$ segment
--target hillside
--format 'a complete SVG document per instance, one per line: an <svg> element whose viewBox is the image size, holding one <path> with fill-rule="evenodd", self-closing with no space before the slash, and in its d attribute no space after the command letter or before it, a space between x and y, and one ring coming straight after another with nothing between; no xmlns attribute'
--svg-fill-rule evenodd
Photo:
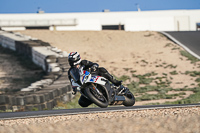
<svg viewBox="0 0 200 133"><path fill-rule="evenodd" d="M139 105L152 103L156 104L160 103L171 102L187 98L193 94L200 94L200 74L199 70L200 66L200 61L192 57L180 47L169 40L160 33L147 31L145 32L136 32L114 31L59 31L37 30L27 30L25 31L18 31L24 34L29 35L47 42L51 43L51 45L68 52L77 51L81 54L82 59L86 59L98 63L102 67L104 67L115 76L124 81L124 83L135 95L137 100L136 105ZM200 99L193 98L185 101L182 103L190 103L200 101ZM192 96L196 98L196 95Z"/></svg>

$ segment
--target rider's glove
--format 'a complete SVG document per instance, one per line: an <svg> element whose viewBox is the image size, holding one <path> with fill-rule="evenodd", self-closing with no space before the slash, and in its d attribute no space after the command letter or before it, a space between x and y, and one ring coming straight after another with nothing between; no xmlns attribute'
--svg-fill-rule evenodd
<svg viewBox="0 0 200 133"><path fill-rule="evenodd" d="M94 65L91 67L91 71L94 72L97 70L98 66L99 65Z"/></svg>

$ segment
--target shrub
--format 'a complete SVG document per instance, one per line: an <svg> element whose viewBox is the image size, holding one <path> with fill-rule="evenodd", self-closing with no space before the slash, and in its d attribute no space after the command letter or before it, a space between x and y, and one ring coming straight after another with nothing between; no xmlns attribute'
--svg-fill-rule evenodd
<svg viewBox="0 0 200 133"><path fill-rule="evenodd" d="M136 72L136 70L132 70L129 72L134 73Z"/></svg>
<svg viewBox="0 0 200 133"><path fill-rule="evenodd" d="M179 74L175 71L170 72L171 75L175 75Z"/></svg>
<svg viewBox="0 0 200 133"><path fill-rule="evenodd" d="M194 81L199 82L200 82L200 78L198 78Z"/></svg>
<svg viewBox="0 0 200 133"><path fill-rule="evenodd" d="M200 71L186 71L185 73L186 75L191 74L189 75L193 77L200 76Z"/></svg>
<svg viewBox="0 0 200 133"><path fill-rule="evenodd" d="M34 107L33 106L32 111L38 111L38 108Z"/></svg>
<svg viewBox="0 0 200 133"><path fill-rule="evenodd" d="M140 79L139 83L142 84L150 84L153 80L153 78L140 78Z"/></svg>
<svg viewBox="0 0 200 133"><path fill-rule="evenodd" d="M191 63L195 63L199 61L200 61L200 60L195 57L186 51L181 50L180 53L181 55L186 57L187 59L191 61Z"/></svg>
<svg viewBox="0 0 200 133"><path fill-rule="evenodd" d="M130 80L130 77L125 75L122 76L118 78L118 80L127 81L125 80Z"/></svg>
<svg viewBox="0 0 200 133"><path fill-rule="evenodd" d="M174 45L172 43L168 43L163 47L170 47Z"/></svg>

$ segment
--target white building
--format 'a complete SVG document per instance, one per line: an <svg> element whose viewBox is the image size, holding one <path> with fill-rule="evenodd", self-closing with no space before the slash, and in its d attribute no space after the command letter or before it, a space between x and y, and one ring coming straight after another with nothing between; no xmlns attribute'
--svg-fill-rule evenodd
<svg viewBox="0 0 200 133"><path fill-rule="evenodd" d="M164 10L162 11L141 11L119 12L101 12L79 13L57 13L25 14L0 14L0 25L1 29L6 30L16 30L35 29L39 28L40 29L45 28L43 29L58 30L92 30L99 31L105 29L119 29L127 31L144 31L148 30L153 31L194 31L200 28L200 10Z"/></svg>

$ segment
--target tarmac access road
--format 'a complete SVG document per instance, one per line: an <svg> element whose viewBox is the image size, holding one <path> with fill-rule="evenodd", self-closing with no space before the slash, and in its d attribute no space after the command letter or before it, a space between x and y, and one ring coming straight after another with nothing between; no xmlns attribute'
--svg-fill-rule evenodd
<svg viewBox="0 0 200 133"><path fill-rule="evenodd" d="M170 105L152 105L136 106L128 107L120 106L116 106L105 108L83 108L71 109L53 110L36 111L22 112L14 112L0 113L0 120L13 119L33 118L45 117L52 116L72 115L81 114L99 113L110 112L128 111L140 110L157 109L177 108L192 107L200 107L200 104L198 103L196 104L188 104Z"/></svg>
<svg viewBox="0 0 200 133"><path fill-rule="evenodd" d="M181 46L187 51L191 54L199 59L200 59L200 31L175 31L177 32L171 31L167 31L163 32L160 32L163 34L167 36L168 38Z"/></svg>

